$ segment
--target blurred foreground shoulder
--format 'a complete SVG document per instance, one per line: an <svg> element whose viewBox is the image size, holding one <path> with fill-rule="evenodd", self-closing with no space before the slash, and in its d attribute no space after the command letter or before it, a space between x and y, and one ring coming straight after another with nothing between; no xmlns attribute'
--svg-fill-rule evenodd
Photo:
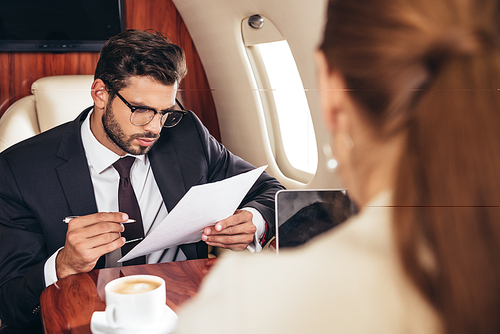
<svg viewBox="0 0 500 334"><path fill-rule="evenodd" d="M250 256L233 254L219 260L202 285L199 295L185 305L180 311L178 333L253 333L257 330L261 333L319 333L323 332L354 333L416 333L440 333L440 324L433 310L406 278L398 261L391 238L390 209L385 207L369 209L344 224L293 250L280 252L279 257L269 253Z"/></svg>

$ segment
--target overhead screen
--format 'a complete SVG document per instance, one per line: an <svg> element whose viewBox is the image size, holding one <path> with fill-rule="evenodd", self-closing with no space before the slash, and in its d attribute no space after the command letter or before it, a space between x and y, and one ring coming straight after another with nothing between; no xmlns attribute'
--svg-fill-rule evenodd
<svg viewBox="0 0 500 334"><path fill-rule="evenodd" d="M100 51L106 40L124 30L123 11L123 5L122 0L0 0L0 51L42 51L51 52Z"/></svg>

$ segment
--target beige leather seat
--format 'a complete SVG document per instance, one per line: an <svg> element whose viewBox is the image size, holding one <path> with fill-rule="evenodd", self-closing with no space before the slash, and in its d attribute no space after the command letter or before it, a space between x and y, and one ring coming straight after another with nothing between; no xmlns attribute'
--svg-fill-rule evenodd
<svg viewBox="0 0 500 334"><path fill-rule="evenodd" d="M93 105L93 103L90 93L93 77L92 75L67 75L63 76L57 76L47 77L39 79L32 84L31 89L32 95L27 96L22 98L11 105L0 119L0 152L12 145L23 140L68 121L72 120L86 108Z"/></svg>

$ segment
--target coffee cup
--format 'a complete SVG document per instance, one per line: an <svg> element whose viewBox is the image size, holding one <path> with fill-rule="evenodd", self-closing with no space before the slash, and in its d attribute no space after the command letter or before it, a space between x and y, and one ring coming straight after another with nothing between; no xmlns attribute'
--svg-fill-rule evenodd
<svg viewBox="0 0 500 334"><path fill-rule="evenodd" d="M166 293L165 282L161 277L150 275L133 275L116 279L110 282L105 286L106 304L106 317L109 326L115 329L120 328L128 330L137 330L142 329L160 319L165 310L166 300Z"/></svg>

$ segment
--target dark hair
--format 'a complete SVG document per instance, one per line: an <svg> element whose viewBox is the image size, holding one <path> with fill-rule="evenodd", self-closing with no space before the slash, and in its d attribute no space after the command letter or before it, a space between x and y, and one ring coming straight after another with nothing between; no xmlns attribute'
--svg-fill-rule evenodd
<svg viewBox="0 0 500 334"><path fill-rule="evenodd" d="M406 134L405 146L399 164L393 198L394 205L393 224L396 242L403 268L415 285L440 315L447 333L500 333L500 267L497 262L500 257L500 133L500 61L498 24L500 11L498 0L330 0L323 41L320 48L326 56L330 70L337 70L343 75L349 94L360 107L360 112L381 139L400 133ZM432 262L422 256L424 250L430 250Z"/></svg>
<svg viewBox="0 0 500 334"><path fill-rule="evenodd" d="M186 63L183 51L180 47L172 43L165 37L158 33L153 33L136 30L128 30L109 39L103 47L100 53L100 57L95 72L94 79L101 79L107 86L110 91L118 91L126 87L128 79L132 76L147 76L165 85L172 85L176 83L180 84L187 72Z"/></svg>

